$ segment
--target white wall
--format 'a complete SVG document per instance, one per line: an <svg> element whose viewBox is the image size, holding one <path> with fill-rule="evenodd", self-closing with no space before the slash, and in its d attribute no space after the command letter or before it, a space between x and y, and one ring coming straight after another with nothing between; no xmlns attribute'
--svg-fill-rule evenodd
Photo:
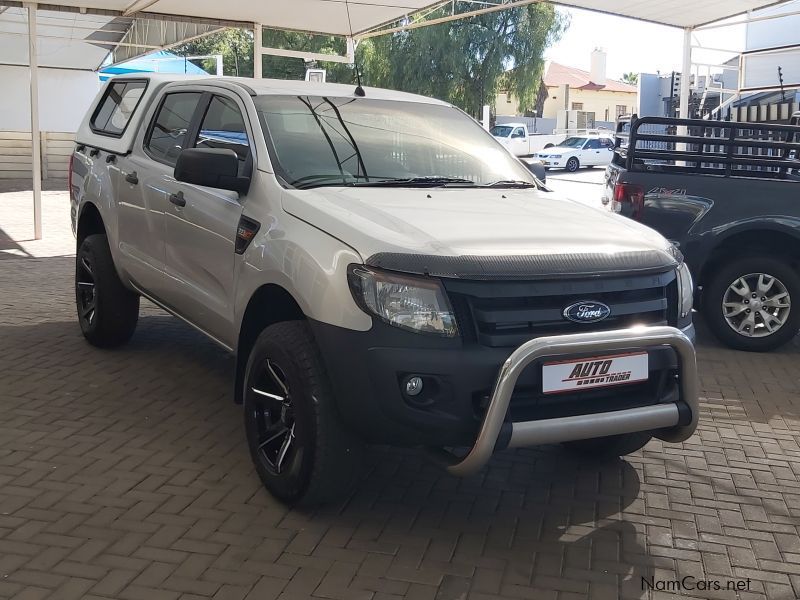
<svg viewBox="0 0 800 600"><path fill-rule="evenodd" d="M47 132L76 132L87 110L101 87L97 74L92 71L84 71L40 68L39 73L40 117L40 130ZM0 96L0 131L30 131L29 69L25 67L11 66L0 66L0 85L2 89Z"/></svg>

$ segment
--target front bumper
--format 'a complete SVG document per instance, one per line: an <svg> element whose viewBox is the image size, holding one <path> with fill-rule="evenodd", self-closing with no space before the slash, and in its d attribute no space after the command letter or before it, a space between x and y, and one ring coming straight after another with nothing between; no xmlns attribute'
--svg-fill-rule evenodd
<svg viewBox="0 0 800 600"><path fill-rule="evenodd" d="M680 442L691 436L697 426L698 414L697 371L694 347L691 340L677 328L660 326L537 338L526 343L511 354L499 372L476 442L464 458L457 458L452 454L443 450L433 451L434 455L445 462L447 470L454 475L465 476L475 473L485 465L501 440L505 440L504 447L522 447L653 430L657 438L671 442ZM509 422L507 418L510 402L519 378L526 367L538 359L588 353L601 353L630 348L632 344L641 349L665 345L674 349L678 355L680 368L680 395L677 402L625 409L616 411L533 421Z"/></svg>
<svg viewBox="0 0 800 600"><path fill-rule="evenodd" d="M661 327L538 338L517 348L493 348L455 338L444 338L407 332L375 320L372 329L361 333L314 321L310 322L329 375L340 414L348 426L368 442L405 446L444 447L474 447L490 414L502 414L501 428L491 449L520 445L565 441L564 429L580 432L578 437L600 437L613 434L616 428L658 429L689 425L696 417L696 393L683 389L684 378L695 379L694 353L691 349L691 326L683 332L670 327ZM644 348L648 351L650 375L648 382L572 394L544 395L541 388L541 367L545 357L604 353L621 348L632 350ZM498 373L504 373L509 361L526 363L516 369L504 410L495 398ZM425 379L425 392L414 400L403 393L404 378L418 374ZM603 345L618 338L619 344ZM637 420L636 415L646 415L647 419ZM655 331L663 336L650 339Z"/></svg>

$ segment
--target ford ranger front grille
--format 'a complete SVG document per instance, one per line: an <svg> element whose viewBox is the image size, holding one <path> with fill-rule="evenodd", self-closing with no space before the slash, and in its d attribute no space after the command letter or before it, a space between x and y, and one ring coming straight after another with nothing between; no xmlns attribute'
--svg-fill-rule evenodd
<svg viewBox="0 0 800 600"><path fill-rule="evenodd" d="M516 347L533 338L542 336L628 328L635 325L675 325L676 317L670 310L678 302L674 271L658 274L603 278L536 281L469 281L444 278L444 285L452 303L464 339L491 347ZM606 304L610 310L608 317L593 323L570 322L563 314L566 308L581 301L591 301Z"/></svg>

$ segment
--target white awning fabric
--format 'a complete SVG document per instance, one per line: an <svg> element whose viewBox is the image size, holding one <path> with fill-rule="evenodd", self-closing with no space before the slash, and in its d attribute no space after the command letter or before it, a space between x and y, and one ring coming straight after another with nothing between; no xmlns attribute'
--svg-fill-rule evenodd
<svg viewBox="0 0 800 600"><path fill-rule="evenodd" d="M362 33L384 24L393 23L420 10L451 2L424 0L351 0L347 3L341 0L236 0L230 3L217 0L58 0L40 4L40 9L83 10L114 16L147 16L154 18L199 19L217 21L221 24L245 24L260 23L265 27L346 36ZM699 26L788 1L784 0L557 0L557 4L607 13L682 28ZM508 0L495 0L497 4L514 4ZM489 6L494 2L490 1L476 6ZM20 5L20 2L6 2L11 5ZM348 21L348 4L352 28Z"/></svg>

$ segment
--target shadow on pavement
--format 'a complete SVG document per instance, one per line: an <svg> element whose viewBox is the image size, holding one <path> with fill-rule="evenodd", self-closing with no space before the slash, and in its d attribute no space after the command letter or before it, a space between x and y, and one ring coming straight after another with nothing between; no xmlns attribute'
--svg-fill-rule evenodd
<svg viewBox="0 0 800 600"><path fill-rule="evenodd" d="M0 227L0 259L7 258L31 258L32 256L21 246L14 240ZM6 252L10 250L14 252ZM23 241L30 241L28 240L20 240Z"/></svg>

